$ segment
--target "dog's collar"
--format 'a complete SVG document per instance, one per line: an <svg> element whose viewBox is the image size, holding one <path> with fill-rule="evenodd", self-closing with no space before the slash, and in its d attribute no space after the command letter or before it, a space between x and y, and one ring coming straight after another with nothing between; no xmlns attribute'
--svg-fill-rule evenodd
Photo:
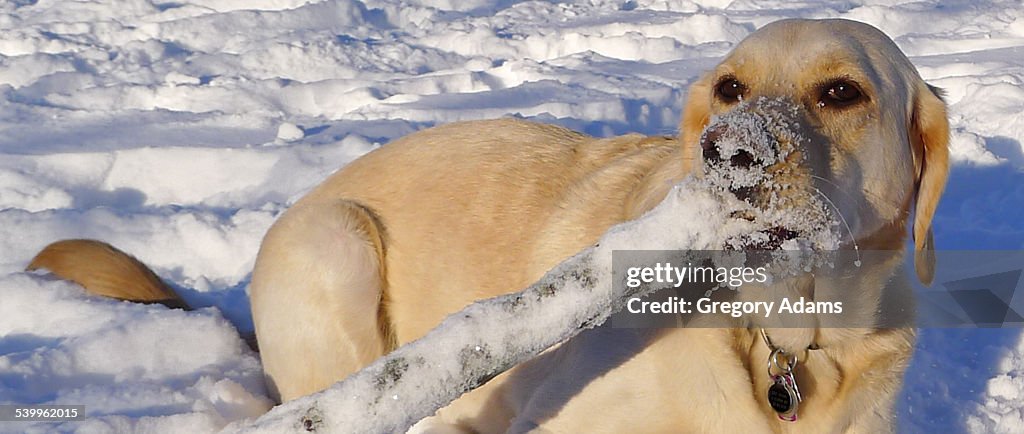
<svg viewBox="0 0 1024 434"><path fill-rule="evenodd" d="M773 352L782 349L774 345L764 328L760 328L759 331L762 338L769 350ZM816 342L812 341L806 348L805 350L809 351L814 350L820 350L822 347Z"/></svg>

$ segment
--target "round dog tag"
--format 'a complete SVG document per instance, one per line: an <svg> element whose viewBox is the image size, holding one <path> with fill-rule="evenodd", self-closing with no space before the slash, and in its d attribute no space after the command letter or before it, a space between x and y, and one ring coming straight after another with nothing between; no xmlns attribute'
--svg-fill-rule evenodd
<svg viewBox="0 0 1024 434"><path fill-rule="evenodd" d="M768 389L768 401L773 410L781 414L786 414L791 413L794 409L796 401L795 393L782 382L776 382Z"/></svg>
<svg viewBox="0 0 1024 434"><path fill-rule="evenodd" d="M797 409L802 399L799 390L796 386L795 380L790 373L772 376L773 382L768 391L768 402L781 420L792 422L796 421L797 417Z"/></svg>

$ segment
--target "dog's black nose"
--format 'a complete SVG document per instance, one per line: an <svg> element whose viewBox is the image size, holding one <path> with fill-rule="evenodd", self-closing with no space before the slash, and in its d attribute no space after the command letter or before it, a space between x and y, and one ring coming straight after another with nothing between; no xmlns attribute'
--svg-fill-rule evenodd
<svg viewBox="0 0 1024 434"><path fill-rule="evenodd" d="M701 137L701 144L703 156L706 162L714 164L719 164L722 160L721 150L719 146L719 142L728 131L728 127L724 124L720 124L708 128ZM755 159L752 153L745 149L736 149L729 157L729 165L733 167L742 168L749 168L755 164Z"/></svg>

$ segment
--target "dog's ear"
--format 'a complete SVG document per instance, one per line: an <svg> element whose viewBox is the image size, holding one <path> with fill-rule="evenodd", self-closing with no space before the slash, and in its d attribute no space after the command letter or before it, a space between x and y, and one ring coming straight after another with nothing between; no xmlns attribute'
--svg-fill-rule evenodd
<svg viewBox="0 0 1024 434"><path fill-rule="evenodd" d="M911 117L910 138L915 158L915 164L917 172L916 187L917 192L913 230L915 246L915 271L922 284L930 285L934 277L935 257L932 230L932 220L945 186L948 173L948 156L949 126L946 108L940 89L929 86L919 89Z"/></svg>
<svg viewBox="0 0 1024 434"><path fill-rule="evenodd" d="M680 139L686 156L699 155L694 153L699 147L699 143L703 130L710 121L711 111L711 74L708 73L690 85L680 127Z"/></svg>

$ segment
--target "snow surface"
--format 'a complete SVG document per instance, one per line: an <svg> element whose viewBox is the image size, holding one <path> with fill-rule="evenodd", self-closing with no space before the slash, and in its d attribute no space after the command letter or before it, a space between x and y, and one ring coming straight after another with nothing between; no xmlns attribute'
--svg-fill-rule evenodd
<svg viewBox="0 0 1024 434"><path fill-rule="evenodd" d="M513 114L556 123L601 136L622 133L674 134L686 87L753 29L782 17L841 17L870 22L892 36L930 82L946 89L951 110L953 173L935 222L939 249L1021 249L1024 245L1024 9L1019 0L801 0L583 0L559 2L502 0L184 0L169 2L142 0L15 0L0 3L0 292L0 402L86 404L91 421L57 426L0 423L0 432L53 431L213 432L234 420L260 414L267 406L256 355L248 350L231 327L252 331L245 288L262 233L288 204L340 166L394 138L437 123ZM923 330L899 408L904 432L1024 432L1024 347L1019 330ZM69 284L21 272L33 254L50 241L71 237L99 238L136 255L182 291L190 304L219 307L187 313L93 298Z"/></svg>

